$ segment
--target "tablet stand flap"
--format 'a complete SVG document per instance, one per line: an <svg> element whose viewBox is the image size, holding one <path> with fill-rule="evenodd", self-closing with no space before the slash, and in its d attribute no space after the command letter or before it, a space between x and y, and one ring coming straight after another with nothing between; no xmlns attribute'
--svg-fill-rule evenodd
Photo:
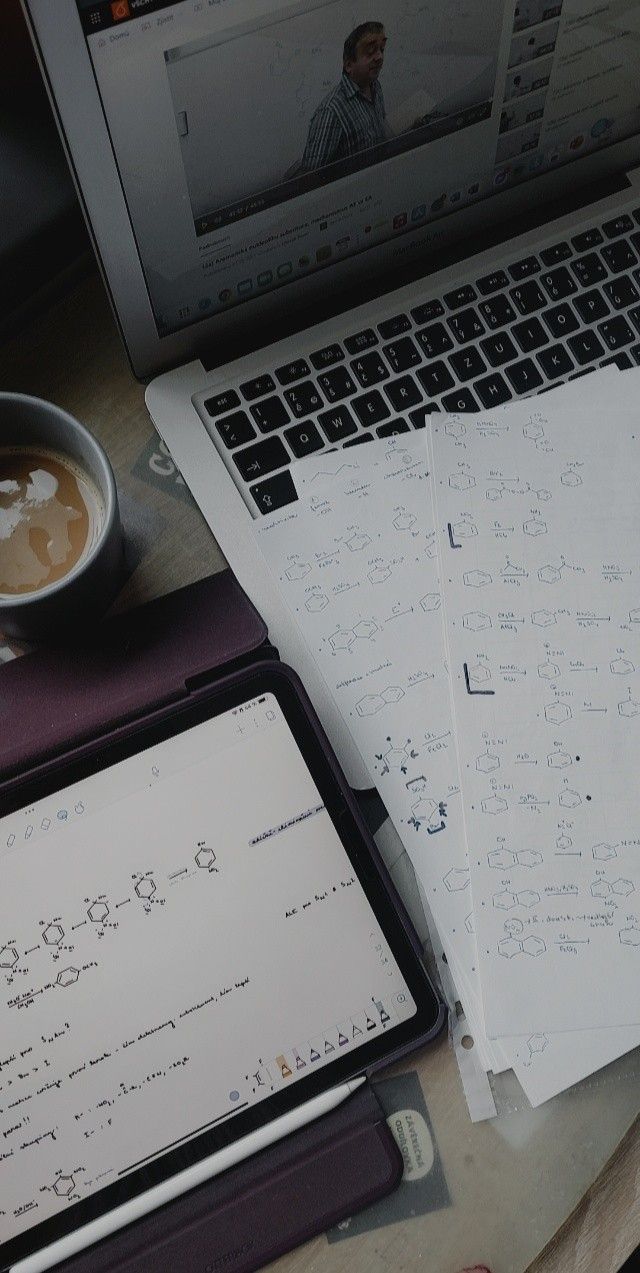
<svg viewBox="0 0 640 1273"><path fill-rule="evenodd" d="M393 1190L401 1179L403 1160L374 1092L367 1082L336 1110L61 1265L56 1266L56 1273L185 1273L250 1273Z"/></svg>
<svg viewBox="0 0 640 1273"><path fill-rule="evenodd" d="M75 749L82 741L102 735L111 727L186 695L187 689L252 660L259 649L262 658L270 654L263 649L267 634L266 626L231 572L226 570L106 621L96 628L91 640L35 651L0 667L0 785L13 774L24 773L51 756Z"/></svg>

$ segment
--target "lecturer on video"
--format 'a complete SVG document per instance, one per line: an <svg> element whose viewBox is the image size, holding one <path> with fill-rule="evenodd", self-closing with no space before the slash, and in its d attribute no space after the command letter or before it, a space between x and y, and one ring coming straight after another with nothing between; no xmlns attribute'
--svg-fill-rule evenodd
<svg viewBox="0 0 640 1273"><path fill-rule="evenodd" d="M302 171L313 170L355 154L388 139L390 132L387 126L383 94L378 78L383 65L386 39L383 23L371 21L358 25L346 39L343 51L343 73L339 83L318 106L310 122L306 145L301 164Z"/></svg>

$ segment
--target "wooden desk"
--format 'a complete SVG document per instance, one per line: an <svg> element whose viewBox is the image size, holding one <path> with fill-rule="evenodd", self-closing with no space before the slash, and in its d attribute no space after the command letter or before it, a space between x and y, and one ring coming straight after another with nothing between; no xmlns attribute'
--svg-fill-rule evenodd
<svg viewBox="0 0 640 1273"><path fill-rule="evenodd" d="M529 1110L510 1074L495 1082L498 1106L509 1111L493 1121L471 1124L450 1042L444 1038L402 1067L418 1074L451 1202L420 1215L332 1243L322 1235L278 1262L280 1273L337 1273L349 1263L356 1273L389 1273L394 1270L454 1273L466 1266L483 1263L497 1273L615 1273L640 1241L640 1093L638 1052L630 1055L536 1111ZM139 603L222 568L225 563L200 514L155 435L144 406L143 388L131 376L98 276L91 275L70 295L0 351L0 386L51 399L83 420L103 443L116 470L125 527L143 550L117 605ZM406 854L392 863L392 873L401 889L410 886Z"/></svg>

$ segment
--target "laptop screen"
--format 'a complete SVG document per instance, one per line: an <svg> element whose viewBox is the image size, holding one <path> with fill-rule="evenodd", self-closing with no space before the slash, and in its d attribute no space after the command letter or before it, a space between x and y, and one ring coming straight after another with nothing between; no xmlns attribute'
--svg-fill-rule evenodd
<svg viewBox="0 0 640 1273"><path fill-rule="evenodd" d="M635 133L640 127L635 62L632 56L640 31L640 5L603 0L520 0L448 0L377 0L373 7L353 0L179 0L76 0L130 216L158 334L167 335L388 240Z"/></svg>

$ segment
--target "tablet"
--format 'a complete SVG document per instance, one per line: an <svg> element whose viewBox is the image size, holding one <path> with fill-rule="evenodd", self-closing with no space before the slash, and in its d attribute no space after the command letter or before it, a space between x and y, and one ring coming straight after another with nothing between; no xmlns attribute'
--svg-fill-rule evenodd
<svg viewBox="0 0 640 1273"><path fill-rule="evenodd" d="M46 776L22 785L0 809L0 1268L13 1264L133 1199L309 1099L361 1075L386 1058L426 1038L439 1021L440 1008L406 925L393 902L343 784L290 675L267 664L222 692L204 692L195 703L166 710L113 743L48 770Z"/></svg>

